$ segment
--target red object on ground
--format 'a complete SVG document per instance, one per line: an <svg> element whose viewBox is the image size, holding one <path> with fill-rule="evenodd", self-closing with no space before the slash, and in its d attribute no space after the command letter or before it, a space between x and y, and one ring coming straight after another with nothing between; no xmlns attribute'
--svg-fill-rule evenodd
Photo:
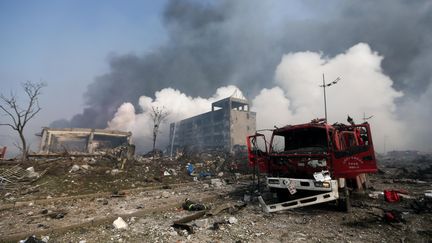
<svg viewBox="0 0 432 243"><path fill-rule="evenodd" d="M384 196L386 201L392 203L400 201L400 198L397 191L393 190L384 190Z"/></svg>
<svg viewBox="0 0 432 243"><path fill-rule="evenodd" d="M387 222L391 222L395 221L395 217L393 213L391 212L385 212L385 216L384 214L385 219Z"/></svg>

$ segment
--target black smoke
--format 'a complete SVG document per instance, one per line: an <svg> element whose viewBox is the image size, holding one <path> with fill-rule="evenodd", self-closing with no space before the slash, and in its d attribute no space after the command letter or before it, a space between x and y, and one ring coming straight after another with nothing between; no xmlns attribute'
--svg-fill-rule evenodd
<svg viewBox="0 0 432 243"><path fill-rule="evenodd" d="M320 51L330 56L340 53L360 42L366 42L376 51L385 58L383 62L383 71L395 81L395 88L406 93L405 99L420 97L430 85L432 74L430 66L432 59L432 3L428 0L410 1L406 0L360 1L299 1L294 4L290 1L253 1L249 0L229 1L207 1L203 2L174 0L168 2L161 17L168 35L168 40L150 53L139 55L130 54L113 56L109 59L110 71L96 78L84 95L86 107L82 114L77 114L69 121L58 122L54 125L60 126L104 128L120 104L127 102L136 103L141 95L153 96L154 92L166 87L173 87L193 96L207 96L213 93L216 88L228 84L234 84L241 88L247 96L251 97L264 87L271 87L275 69L284 53L298 51ZM293 11L285 11L295 5L301 5L304 14L293 15Z"/></svg>

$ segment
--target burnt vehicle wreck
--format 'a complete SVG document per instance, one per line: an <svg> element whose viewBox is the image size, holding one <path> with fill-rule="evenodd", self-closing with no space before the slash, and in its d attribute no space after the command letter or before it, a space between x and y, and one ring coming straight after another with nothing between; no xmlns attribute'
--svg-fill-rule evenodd
<svg viewBox="0 0 432 243"><path fill-rule="evenodd" d="M268 147L264 134L258 133L247 138L248 148L249 165L253 167L266 176L266 184L271 192L275 193L280 202L275 204L267 205L261 195L258 199L266 212L274 212L337 200L338 204L342 210L349 210L350 206L349 195L349 190L365 187L365 173L376 173L377 167L369 123L344 125L339 123L331 125L321 120L314 120L309 123L297 125L289 125L273 130Z"/></svg>

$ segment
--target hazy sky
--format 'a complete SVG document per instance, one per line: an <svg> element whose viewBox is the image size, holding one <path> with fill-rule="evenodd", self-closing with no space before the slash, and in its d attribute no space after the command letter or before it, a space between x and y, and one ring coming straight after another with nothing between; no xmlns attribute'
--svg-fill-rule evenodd
<svg viewBox="0 0 432 243"><path fill-rule="evenodd" d="M141 54L147 52L164 41L166 35L161 23L160 14L166 1L123 1L109 0L93 1L79 0L51 1L45 0L37 1L9 0L0 1L0 74L1 92L8 94L11 90L19 92L21 83L27 80L47 82L48 86L44 88L40 103L43 110L30 124L32 132L28 137L32 137L38 128L49 125L54 119L69 118L83 109L83 95L87 87L97 75L101 75L108 70L108 57L113 54L121 54L132 53ZM0 127L0 144L8 144L15 136L9 132L9 128Z"/></svg>
<svg viewBox="0 0 432 243"><path fill-rule="evenodd" d="M165 32L161 25L159 16L165 1L83 1L45 1L0 1L0 31L1 35L0 46L0 78L3 90L18 90L21 82L28 80L37 81L42 80L48 84L41 103L44 109L44 114L52 119L56 114L58 118L69 117L82 109L83 100L82 96L88 84L92 81L94 77L107 71L107 57L112 53L124 54L129 53L144 53L165 39Z"/></svg>
<svg viewBox="0 0 432 243"><path fill-rule="evenodd" d="M42 127L54 124L63 126L105 128L122 104L130 103L129 107L140 107L138 103L141 96L155 98L155 92L171 87L191 97L210 98L221 86L236 85L251 100L261 100L269 93L281 94L280 100L285 102L308 98L310 90L303 90L301 94L290 95L292 88L307 76L311 79L303 82L314 82L316 69L337 67L347 69L363 63L372 74L364 78L374 77L363 90L373 89L375 95L366 101L376 104L375 97L386 97L394 92L401 94L387 100L381 110L374 110L373 115L395 120L400 124L414 127L399 136L411 138L407 148L432 151L432 140L427 121L432 120L432 70L427 63L432 63L432 2L428 0L411 1L407 0L357 1L331 0L327 1L299 0L294 1L276 0L166 0L162 1L126 0L63 1L45 0L34 1L14 0L0 0L0 71L1 93L8 94L11 90L19 92L21 83L27 80L47 82L39 103L44 110L29 124L27 134L33 149L37 151L38 141L34 135ZM276 71L284 56L308 55L310 51L322 65L303 64L308 67L294 77L284 78L283 86L275 80ZM18 137L6 127L0 127L0 143L12 147ZM351 62L338 65L325 65L341 55ZM384 138L395 139L391 133L400 132L396 130L388 131L375 140L382 142ZM387 88L380 91L373 85L380 82L389 83ZM365 59L350 58L358 48ZM357 76L353 79L353 85L364 77ZM282 67L292 71L292 64ZM341 115L348 112L340 109Z"/></svg>

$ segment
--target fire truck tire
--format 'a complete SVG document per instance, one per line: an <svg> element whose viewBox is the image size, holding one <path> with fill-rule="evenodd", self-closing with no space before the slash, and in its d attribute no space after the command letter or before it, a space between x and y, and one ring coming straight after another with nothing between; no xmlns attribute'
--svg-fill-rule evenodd
<svg viewBox="0 0 432 243"><path fill-rule="evenodd" d="M340 211L345 212L350 212L351 210L351 203L349 195L349 191L348 187L345 186L345 187L341 189L340 194L340 196L338 200L338 207Z"/></svg>

